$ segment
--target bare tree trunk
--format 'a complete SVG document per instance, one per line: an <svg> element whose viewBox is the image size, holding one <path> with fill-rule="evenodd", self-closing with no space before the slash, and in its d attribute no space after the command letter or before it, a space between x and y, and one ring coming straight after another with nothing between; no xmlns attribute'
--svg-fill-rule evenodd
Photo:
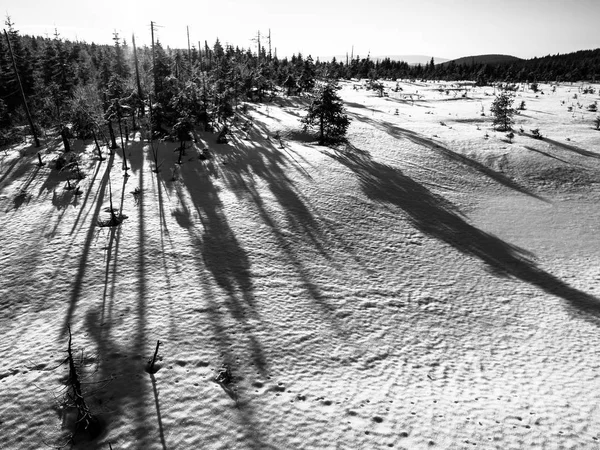
<svg viewBox="0 0 600 450"><path fill-rule="evenodd" d="M116 142L116 138L112 124L112 121L109 120L107 126L108 124L108 128L111 142L111 147L109 147L113 150L117 148L118 148L118 144Z"/></svg>
<svg viewBox="0 0 600 450"><path fill-rule="evenodd" d="M120 136L121 144L123 152L123 163L122 167L125 172L125 176L129 176L127 172L129 169L127 165L126 154L126 150L123 141L123 136L121 120L120 113L118 116L118 121Z"/></svg>
<svg viewBox="0 0 600 450"><path fill-rule="evenodd" d="M191 76L192 68L192 64L191 51L189 33L189 26L186 26L187 32L188 50L188 58L190 66L190 74Z"/></svg>
<svg viewBox="0 0 600 450"><path fill-rule="evenodd" d="M64 146L64 151L66 152L70 152L71 148L66 127L61 127L61 129L60 133Z"/></svg>
<svg viewBox="0 0 600 450"><path fill-rule="evenodd" d="M154 22L151 21L151 28L152 48L152 54L153 72L154 88L155 98L157 95L157 85L156 80L155 59L155 55L154 34Z"/></svg>
<svg viewBox="0 0 600 450"><path fill-rule="evenodd" d="M135 71L136 75L136 80L138 95L141 105L140 110L142 118L145 114L145 109L143 105L143 97L140 79L138 64L137 52L136 47L135 41L135 37L132 33L132 40L134 52ZM134 128L135 130L135 125Z"/></svg>
<svg viewBox="0 0 600 450"><path fill-rule="evenodd" d="M320 136L319 141L322 145L324 142L324 114L321 114L320 117Z"/></svg>
<svg viewBox="0 0 600 450"><path fill-rule="evenodd" d="M102 161L105 159L102 154L101 149L98 142L97 137L95 130L92 130L93 138L95 142L97 151L98 151L100 161Z"/></svg>

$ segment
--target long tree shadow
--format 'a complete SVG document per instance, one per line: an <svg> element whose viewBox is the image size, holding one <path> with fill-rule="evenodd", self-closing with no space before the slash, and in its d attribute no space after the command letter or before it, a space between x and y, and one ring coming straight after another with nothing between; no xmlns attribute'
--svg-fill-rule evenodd
<svg viewBox="0 0 600 450"><path fill-rule="evenodd" d="M252 292L252 285L248 255L238 241L228 222L223 210L223 205L219 197L217 189L206 174L188 170L182 170L184 183L201 220L203 227L202 239L197 243L200 245L205 264L212 274L215 280L228 293L233 304L230 305L233 315L243 314L248 306L252 307L254 303ZM243 304L238 302L239 295L245 300Z"/></svg>
<svg viewBox="0 0 600 450"><path fill-rule="evenodd" d="M83 245L83 249L79 261L78 269L73 282L67 311L60 336L64 338L69 323L71 323L71 319L82 291L84 278L87 268L89 255L96 230L96 222L99 217L111 170L112 165L114 158L114 154L112 154L109 159L99 186L97 200L92 214L92 218ZM75 240L72 241L65 253L66 257L70 255L71 246L75 245Z"/></svg>
<svg viewBox="0 0 600 450"><path fill-rule="evenodd" d="M573 145L567 144L545 137L544 136L543 140L548 143L560 149L569 151L580 155L597 159L600 159L600 153L591 152L591 151L583 149Z"/></svg>
<svg viewBox="0 0 600 450"><path fill-rule="evenodd" d="M143 168L144 164L144 160L150 156L145 154L146 147L150 145L150 144L142 140L130 140L127 145L125 150L130 168L134 174Z"/></svg>
<svg viewBox="0 0 600 450"><path fill-rule="evenodd" d="M596 317L600 315L600 299L574 288L538 267L531 259L531 254L475 227L446 206L446 201L395 168L382 164L360 154L348 152L343 154L337 154L333 157L354 172L358 178L365 193L371 199L395 205L403 210L414 227L424 233L448 244L462 253L479 259L488 265L497 275L517 278L535 286L550 294L563 298L579 310L592 313Z"/></svg>
<svg viewBox="0 0 600 450"><path fill-rule="evenodd" d="M35 156L40 149L35 148L32 143L26 147L18 151L16 155L11 155L12 161L7 168L4 162L0 166L0 193L10 184L23 176L29 169L32 164L34 164L37 159Z"/></svg>
<svg viewBox="0 0 600 450"><path fill-rule="evenodd" d="M534 148L529 146L522 146L526 149L530 151L538 153L548 157L549 158L555 159L563 163L568 164L573 164L568 161L562 159L552 155L548 153Z"/></svg>
<svg viewBox="0 0 600 450"><path fill-rule="evenodd" d="M223 172L223 176L228 184L237 194L242 196L252 193L252 187L245 181L257 177L266 182L271 192L275 197L285 215L288 226L304 238L310 241L313 245L324 257L330 258L324 243L322 226L315 219L304 198L286 173L285 168L288 164L294 164L293 158L283 153L272 144L266 143L261 146L249 146L245 144L247 148L228 147L229 158L227 168ZM250 195L249 199L256 200L256 196Z"/></svg>
<svg viewBox="0 0 600 450"><path fill-rule="evenodd" d="M154 375L150 374L153 390L155 402L156 411L157 415L159 430L159 434L163 450L166 450L167 448L165 440L161 414L158 396L158 391L156 385L156 379Z"/></svg>
<svg viewBox="0 0 600 450"><path fill-rule="evenodd" d="M367 123L387 133L393 137L399 139L407 139L416 144L429 148L429 149L442 155L448 159L462 164L490 178L500 184L521 193L535 198L542 201L547 201L534 193L518 184L503 174L499 173L479 162L457 152L455 152L435 141L425 137L411 130L405 129L384 121L376 121L362 115L353 115L359 120Z"/></svg>
<svg viewBox="0 0 600 450"><path fill-rule="evenodd" d="M225 215L224 207L219 197L217 188L213 183L211 178L197 166L189 166L182 168L182 180L200 220L203 229L201 235L197 236L190 225L189 231L195 244L202 255L204 265L218 285L225 291L226 295L225 303L231 315L247 330L246 324L248 317L258 317L255 307L254 288L252 280L250 259L247 253L237 239ZM266 368L264 352L257 340L252 349L252 358L260 368ZM192 224L192 219L190 218L181 223Z"/></svg>
<svg viewBox="0 0 600 450"><path fill-rule="evenodd" d="M336 264L327 248L327 240L336 232L325 225L323 220L318 220L309 204L288 174L288 164L297 168L289 154L284 153L272 142L264 142L259 145L251 145L241 141L238 146L228 148L229 158L222 177L230 189L234 191L238 197L250 202L251 207L257 212L261 220L269 229L277 244L277 248L283 253L297 275L303 289L328 319L338 334L345 335L344 331L337 323L334 308L328 302L317 283L313 279L313 275L304 264L297 248L304 253L309 249L314 249L331 264ZM260 194L257 184L265 183L277 202L274 211ZM283 222L276 217L281 212L285 218ZM287 228L293 230L291 234L286 232ZM305 243L311 244L307 250Z"/></svg>
<svg viewBox="0 0 600 450"><path fill-rule="evenodd" d="M100 171L102 165L102 161L95 162L96 166L93 176L90 181L88 190L85 194L83 202L80 208L79 207L79 212L72 226L71 231L71 235L75 230L79 222L92 191L93 186Z"/></svg>
<svg viewBox="0 0 600 450"><path fill-rule="evenodd" d="M227 310L236 322L234 327L220 311L220 305L215 292L206 284L204 304L209 306L203 309L210 314L210 322L223 351L223 356L227 364L234 363L229 356L230 348L238 339L236 335L238 331L248 340L247 347L252 361L257 370L266 376L268 364L262 344L253 333L249 318L259 318L256 308L249 256L236 237L227 219L217 186L213 183L212 178L199 164L183 165L181 172L183 185L176 188L183 204L183 192L179 192L184 187L187 191L203 228L201 234L197 234L191 217L186 219L179 217L178 222L187 228L195 245L201 253L205 267L211 274L215 282L226 293L224 301ZM268 448L257 423L254 422L252 406L242 399L238 404L237 414L244 425L250 448L257 449ZM191 208L183 206L179 214L191 213Z"/></svg>
<svg viewBox="0 0 600 450"><path fill-rule="evenodd" d="M107 418L110 422L124 420L122 416L135 415L135 421L133 435L138 441L138 445L142 446L144 441L152 439L150 422L146 414L145 408L147 393L147 387L144 381L144 365L143 356L145 348L144 335L139 330L144 327L138 327L137 332L133 332L131 340L124 344L119 344L112 334L112 330L116 325L114 320L106 320L103 324L101 316L102 312L100 308L89 310L86 317L85 328L93 339L100 363L97 375L98 380L110 380L109 384L97 394L102 400L110 414ZM143 323L144 318L139 316L138 320Z"/></svg>

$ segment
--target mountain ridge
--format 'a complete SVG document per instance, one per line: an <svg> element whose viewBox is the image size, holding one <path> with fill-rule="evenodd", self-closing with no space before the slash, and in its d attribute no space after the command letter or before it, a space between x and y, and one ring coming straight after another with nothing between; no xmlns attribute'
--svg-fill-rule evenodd
<svg viewBox="0 0 600 450"><path fill-rule="evenodd" d="M441 65L452 63L457 64L469 65L480 64L501 64L515 62L525 61L524 59L516 57L511 55L499 54L484 54L480 55L472 55L446 61L441 63Z"/></svg>
<svg viewBox="0 0 600 450"><path fill-rule="evenodd" d="M435 63L443 63L449 61L449 59L435 56L421 55L410 55L388 54L383 54L385 55L369 56L370 60L375 61L381 61L388 58L392 61L402 61L408 63L409 65L426 64L430 63L432 56ZM330 61L335 57L337 62L346 62L346 54L342 55L319 56L319 61ZM361 59L366 58L366 55L355 54L354 58L358 57ZM350 59L350 55L348 55L348 59Z"/></svg>

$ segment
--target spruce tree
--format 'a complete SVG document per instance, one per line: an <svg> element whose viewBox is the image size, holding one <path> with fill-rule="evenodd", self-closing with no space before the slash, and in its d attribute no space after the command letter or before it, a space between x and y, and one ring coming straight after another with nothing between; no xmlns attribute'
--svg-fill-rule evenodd
<svg viewBox="0 0 600 450"><path fill-rule="evenodd" d="M512 106L514 99L514 94L507 91L503 91L497 95L490 108L491 113L494 115L494 120L493 125L500 131L508 131L512 129L513 119L513 115L515 114L515 110Z"/></svg>
<svg viewBox="0 0 600 450"><path fill-rule="evenodd" d="M350 121L344 110L342 100L337 94L337 83L333 81L322 86L318 91L307 111L307 115L301 120L304 130L318 128L318 142L322 145L328 142L335 142L343 139L347 131Z"/></svg>
<svg viewBox="0 0 600 450"><path fill-rule="evenodd" d="M302 67L300 76L298 82L300 89L304 92L311 92L315 85L315 70L312 58L310 54L304 62Z"/></svg>
<svg viewBox="0 0 600 450"><path fill-rule="evenodd" d="M283 84L283 85L287 90L287 96L290 96L294 94L297 89L297 83L293 75L289 74L285 80Z"/></svg>

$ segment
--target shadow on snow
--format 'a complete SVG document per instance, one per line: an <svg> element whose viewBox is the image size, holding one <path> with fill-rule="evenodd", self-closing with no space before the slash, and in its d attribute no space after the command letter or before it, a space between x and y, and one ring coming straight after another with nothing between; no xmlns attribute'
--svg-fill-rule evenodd
<svg viewBox="0 0 600 450"><path fill-rule="evenodd" d="M368 152L354 152L338 153L334 158L354 172L360 181L362 188L368 197L374 200L395 205L403 210L412 224L420 231L449 245L469 256L477 258L484 262L499 276L513 277L536 286L546 292L564 299L579 310L592 313L596 316L600 315L600 301L595 297L574 288L541 269L530 259L532 255L528 252L512 245L471 225L455 212L448 208L445 200L431 192L425 187L405 175L398 169L376 162L368 157Z"/></svg>

